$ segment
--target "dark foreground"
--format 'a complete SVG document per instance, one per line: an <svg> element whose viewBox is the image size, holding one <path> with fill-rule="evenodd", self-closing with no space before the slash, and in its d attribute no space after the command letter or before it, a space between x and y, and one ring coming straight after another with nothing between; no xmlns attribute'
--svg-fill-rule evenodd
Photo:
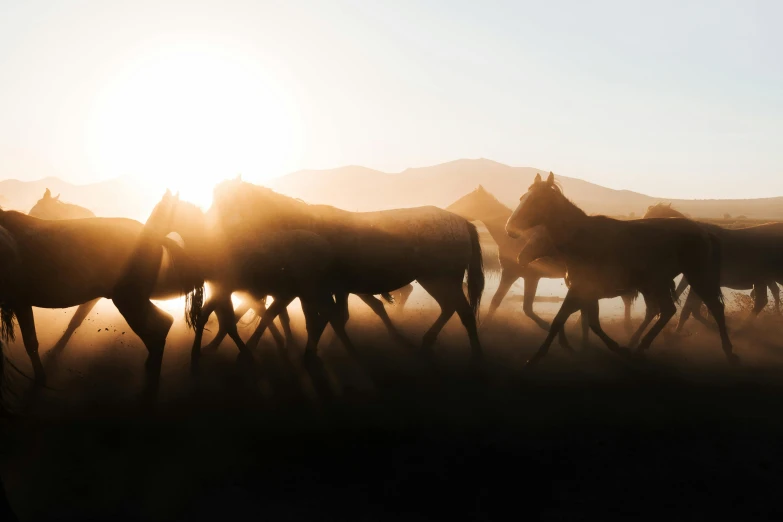
<svg viewBox="0 0 783 522"><path fill-rule="evenodd" d="M15 373L8 373L19 403L36 400L22 416L4 421L0 472L10 503L20 520L425 520L592 519L596 518L649 519L667 518L780 519L783 484L783 357L780 319L768 318L754 337L735 337L744 367L733 371L724 364L716 335L692 324L690 338L656 342L646 363L626 362L598 348L570 358L557 346L533 374L520 369L543 335L526 321L500 322L484 336L488 359L482 376L469 371L467 341L456 318L446 327L432 362L388 341L375 323L358 313L350 329L361 349L360 364L348 357L341 345L322 342L323 367L307 372L300 366L297 349L287 364L268 343L260 349L264 373L259 385L234 361L235 349L228 343L204 361L202 377L195 388L187 370L187 334L181 328L173 334L164 363L164 386L156 413L139 412L130 393L138 391L144 352L137 340L117 337L83 350L77 337L58 367L57 377L38 398L24 397L30 383ZM419 336L435 313L422 313L406 322L406 333ZM10 350L14 362L24 357L19 345ZM626 338L617 324L607 329L621 340ZM294 329L302 338L302 326L294 319Z"/></svg>

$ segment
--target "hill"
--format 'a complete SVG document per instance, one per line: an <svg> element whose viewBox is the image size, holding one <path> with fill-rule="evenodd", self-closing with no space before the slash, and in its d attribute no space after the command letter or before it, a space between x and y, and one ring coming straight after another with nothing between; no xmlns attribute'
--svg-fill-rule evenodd
<svg viewBox="0 0 783 522"><path fill-rule="evenodd" d="M399 173L392 174L357 166L350 166L327 170L304 170L283 176L266 183L273 189L309 202L327 204L358 211L429 205L445 207L480 184L512 209L538 173L546 174L543 170L526 167L513 167L486 159L462 159L429 167L407 169ZM659 202L672 202L676 208L695 217L714 218L723 217L726 213L760 219L783 219L783 197L734 200L686 200L657 198L626 190L614 190L579 179L555 174L556 178L568 196L587 212L620 216L632 213L640 217L649 206Z"/></svg>
<svg viewBox="0 0 783 522"><path fill-rule="evenodd" d="M547 174L543 170L527 167L513 167L486 159L462 159L433 166L407 169L398 173L387 173L360 166L347 166L329 170L302 170L269 181L265 184L279 192L313 203L327 204L354 211L364 211L427 205L445 207L481 184L505 204L513 209L537 173ZM657 198L626 190L615 190L575 178L555 174L567 196L589 213L625 217L633 214L639 218L650 205L660 202L670 202L679 210L695 218L719 219L728 213L733 219L739 216L753 220L783 220L783 197L728 200L688 200ZM64 201L88 207L99 216L125 216L144 221L160 195L145 193L133 180L119 178L86 185L75 185L52 176L36 181L27 182L11 179L0 182L0 204L5 208L28 212L48 187Z"/></svg>

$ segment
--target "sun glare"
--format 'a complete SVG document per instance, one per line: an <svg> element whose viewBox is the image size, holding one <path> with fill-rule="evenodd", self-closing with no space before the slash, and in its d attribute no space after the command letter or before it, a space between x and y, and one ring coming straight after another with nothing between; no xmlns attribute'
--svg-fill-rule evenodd
<svg viewBox="0 0 783 522"><path fill-rule="evenodd" d="M217 181L240 174L262 179L285 173L293 164L298 143L296 106L282 87L266 74L262 65L252 59L209 46L177 44L167 49L151 49L123 62L94 105L90 120L89 151L96 172L128 176L152 190L179 190L182 197L203 206L210 205L212 187Z"/></svg>

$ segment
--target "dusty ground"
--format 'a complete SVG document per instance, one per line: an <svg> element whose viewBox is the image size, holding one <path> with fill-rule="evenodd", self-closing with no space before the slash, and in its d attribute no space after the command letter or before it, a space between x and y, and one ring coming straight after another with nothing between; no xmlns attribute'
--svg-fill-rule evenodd
<svg viewBox="0 0 783 522"><path fill-rule="evenodd" d="M598 347L572 357L556 345L535 372L525 373L521 367L545 335L517 311L520 303L510 302L496 322L482 332L487 358L482 379L470 370L468 341L456 317L447 325L436 346L434 362L389 341L380 323L352 300L351 333L361 351L359 361L350 358L328 329L321 346L322 368L306 372L299 363L300 347L292 348L286 362L268 342L258 349L264 374L256 380L235 362L236 349L228 342L204 361L203 375L196 386L188 371L189 336L179 315L167 347L159 408L149 415L138 410L134 399L141 386L145 350L108 303L102 302L50 372L49 389L32 398L29 380L8 369L9 401L21 415L3 422L0 472L11 503L20 520L243 519L243 515L274 520L440 520L457 518L507 520L510 516L537 519L585 519L597 516L624 518L781 518L783 407L783 323L779 317L763 316L752 334L733 336L744 365L738 369L727 368L714 333L692 323L687 338L659 338L645 363L622 360ZM410 338L418 339L438 313L414 301L404 317L395 318ZM53 343L74 311L41 311L38 318L43 349ZM29 374L24 348L16 342L6 351L11 360ZM619 340L627 337L619 321L607 320L607 330ZM301 317L292 307L293 328L300 342L305 338ZM578 330L572 320L568 330L576 345Z"/></svg>

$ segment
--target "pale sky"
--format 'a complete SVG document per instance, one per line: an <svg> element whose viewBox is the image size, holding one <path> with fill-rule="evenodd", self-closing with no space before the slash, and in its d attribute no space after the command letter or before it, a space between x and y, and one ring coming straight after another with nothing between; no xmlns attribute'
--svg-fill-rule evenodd
<svg viewBox="0 0 783 522"><path fill-rule="evenodd" d="M666 197L703 198L763 197L783 194L783 2L564 1L508 2L326 0L322 1L62 1L0 0L0 178L35 179L52 174L79 184L126 174L145 182L181 183L192 174L207 182L237 174L259 180L299 169L362 165L390 172L463 158L484 157L515 166L531 166L605 185Z"/></svg>

